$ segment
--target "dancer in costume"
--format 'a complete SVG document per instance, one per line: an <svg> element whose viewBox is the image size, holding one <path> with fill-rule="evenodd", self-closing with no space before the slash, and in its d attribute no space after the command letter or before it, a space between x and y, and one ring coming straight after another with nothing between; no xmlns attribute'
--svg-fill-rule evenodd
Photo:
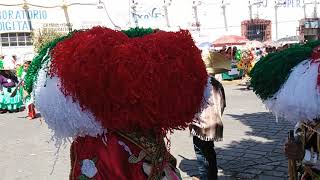
<svg viewBox="0 0 320 180"><path fill-rule="evenodd" d="M318 76L319 61L317 57L317 49L319 48L320 42L316 41L305 45L297 45L279 52L270 54L258 61L251 72L251 82L255 92L263 101L267 108L271 111L278 117L282 117L296 123L302 120L311 120L320 116L320 102L319 93L320 79Z"/></svg>
<svg viewBox="0 0 320 180"><path fill-rule="evenodd" d="M14 96L11 95L16 87L17 82L18 84L17 78L16 78L14 73L10 70L4 69L2 70L0 70L0 82L1 86L0 103L0 107L1 113L8 112L18 112L22 106L22 98L19 93Z"/></svg>
<svg viewBox="0 0 320 180"><path fill-rule="evenodd" d="M237 67L238 69L242 69L244 72L244 82L247 87L247 89L250 89L250 79L249 74L254 65L255 62L254 55L251 50L243 50L241 54L241 57L238 63L237 62Z"/></svg>
<svg viewBox="0 0 320 180"><path fill-rule="evenodd" d="M72 139L71 152L71 166L70 179L94 179L98 180L115 179L121 180L142 179L180 179L175 160L169 153L164 140L167 132L176 129L185 129L192 121L194 116L200 109L207 78L205 67L201 59L200 51L196 47L188 31L171 32L155 31L148 29L133 29L122 32L100 27L96 27L89 30L75 32L51 42L43 48L31 63L25 81L26 91L35 93L35 104L41 113L49 128L53 130L55 138L58 144L67 139Z"/></svg>
<svg viewBox="0 0 320 180"><path fill-rule="evenodd" d="M268 109L278 118L280 117L295 123L298 123L297 128L306 129L303 127L310 127L319 132L320 102L320 40L302 45L294 45L294 46L275 53L272 53L261 59L255 66L251 72L251 81L254 92L261 98ZM312 153L307 153L308 143L315 145L316 148L311 148L318 152L319 152L320 142L319 137L312 140L312 138L315 133L308 129L309 132L300 134L304 135L309 134L306 143L302 143L304 138L298 138L302 135L297 135L296 141L287 143L285 149L289 159L296 160L300 160L304 157L301 154L301 146L306 149L304 158L304 162L308 162L305 166L305 171L309 167L314 170L320 172L320 162L318 158L313 159ZM310 167L310 156L313 162ZM292 157L296 154L297 158Z"/></svg>

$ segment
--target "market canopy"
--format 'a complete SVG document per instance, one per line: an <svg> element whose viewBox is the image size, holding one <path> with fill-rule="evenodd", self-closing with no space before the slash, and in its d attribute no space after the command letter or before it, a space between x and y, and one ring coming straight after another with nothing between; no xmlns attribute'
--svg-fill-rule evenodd
<svg viewBox="0 0 320 180"><path fill-rule="evenodd" d="M264 47L264 44L262 42L255 40L251 41L250 41L246 43L246 47L249 48L260 48Z"/></svg>
<svg viewBox="0 0 320 180"><path fill-rule="evenodd" d="M265 41L263 44L266 46L276 47L280 46L280 44L274 41L268 40L270 41Z"/></svg>
<svg viewBox="0 0 320 180"><path fill-rule="evenodd" d="M247 41L248 42L250 41L246 38L242 36L232 35L226 35L224 36L223 36L219 38L213 42L213 46L216 47L230 46L235 45L246 45Z"/></svg>
<svg viewBox="0 0 320 180"><path fill-rule="evenodd" d="M211 47L212 45L212 43L208 42L203 42L199 44L197 44L197 47L200 49L207 49Z"/></svg>

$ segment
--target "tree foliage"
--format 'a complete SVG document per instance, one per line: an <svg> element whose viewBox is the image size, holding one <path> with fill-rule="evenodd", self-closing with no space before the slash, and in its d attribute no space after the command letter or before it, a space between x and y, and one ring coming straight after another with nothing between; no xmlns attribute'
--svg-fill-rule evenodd
<svg viewBox="0 0 320 180"><path fill-rule="evenodd" d="M66 34L64 33L58 32L54 30L48 29L42 29L41 31L40 29L38 33L33 33L33 44L35 52L38 53L45 45L54 40L57 38L61 37Z"/></svg>

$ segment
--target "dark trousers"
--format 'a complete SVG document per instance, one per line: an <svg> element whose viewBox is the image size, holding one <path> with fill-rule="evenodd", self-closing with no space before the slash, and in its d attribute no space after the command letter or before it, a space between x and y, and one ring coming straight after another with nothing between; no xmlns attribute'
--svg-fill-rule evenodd
<svg viewBox="0 0 320 180"><path fill-rule="evenodd" d="M200 179L203 180L217 180L217 175L218 171L217 167L216 154L214 148L214 142L212 141L204 141L195 136L193 136L193 140L194 148L198 163L199 163L198 170L199 168Z"/></svg>

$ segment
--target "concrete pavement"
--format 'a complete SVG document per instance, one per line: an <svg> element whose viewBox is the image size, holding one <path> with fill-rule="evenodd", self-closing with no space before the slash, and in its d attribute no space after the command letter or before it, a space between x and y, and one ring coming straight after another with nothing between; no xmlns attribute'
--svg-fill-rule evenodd
<svg viewBox="0 0 320 180"><path fill-rule="evenodd" d="M216 147L219 170L219 179L249 179L274 180L287 178L287 162L285 157L282 152L282 146L286 139L288 129L292 129L293 125L283 121L276 123L274 118L271 114L267 112L260 100L250 91L245 90L245 87L239 86L233 83L226 83L225 86L227 101L227 107L223 118L224 128L224 141L216 143ZM57 159L55 154L57 150L52 142L50 142L51 133L44 122L42 125L39 119L30 121L25 118L26 112L10 114L0 114L0 180L67 180L70 167L69 156L69 144L67 141L64 147L60 149ZM197 175L197 166L191 138L188 131L176 131L171 137L171 152L177 158L179 168L184 179L191 179L191 177Z"/></svg>
<svg viewBox="0 0 320 180"><path fill-rule="evenodd" d="M273 180L287 179L287 161L283 153L283 145L286 141L288 130L293 128L294 125L282 120L277 123L274 116L266 110L264 106L252 91L246 90L244 86L240 86L229 82L224 84L227 101L227 107L223 117L224 129L224 138L222 142L215 143L216 146L217 158L219 169L219 179L250 179ZM172 153L178 158L179 164L183 177L187 179L191 176L197 176L197 164L192 144L192 140L187 131L178 131L172 137Z"/></svg>

